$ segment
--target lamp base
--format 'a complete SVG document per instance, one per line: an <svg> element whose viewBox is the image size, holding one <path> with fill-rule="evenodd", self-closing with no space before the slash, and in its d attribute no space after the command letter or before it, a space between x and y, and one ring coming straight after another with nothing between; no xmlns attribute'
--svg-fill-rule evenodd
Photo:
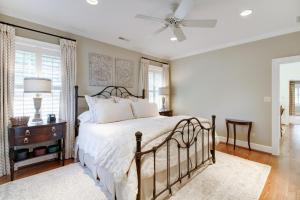
<svg viewBox="0 0 300 200"><path fill-rule="evenodd" d="M33 123L39 123L43 122L42 117L41 119L40 114L35 114L33 119L32 120Z"/></svg>
<svg viewBox="0 0 300 200"><path fill-rule="evenodd" d="M43 122L42 118L41 117L40 111L39 111L41 107L42 98L38 95L40 94L37 94L36 97L33 98L35 110L34 118L32 120L33 123L39 123Z"/></svg>

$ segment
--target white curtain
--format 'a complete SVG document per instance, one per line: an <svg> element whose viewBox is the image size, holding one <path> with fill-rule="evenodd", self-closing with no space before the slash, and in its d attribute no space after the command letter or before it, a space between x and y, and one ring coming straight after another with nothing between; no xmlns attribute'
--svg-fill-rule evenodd
<svg viewBox="0 0 300 200"><path fill-rule="evenodd" d="M164 64L162 65L163 69L163 85L161 86L166 87L167 87L169 91L169 95L165 97L166 99L166 108L169 109L170 109L170 81L169 74L170 76L169 66L168 64Z"/></svg>
<svg viewBox="0 0 300 200"><path fill-rule="evenodd" d="M2 24L0 24L0 100L0 159L0 176L2 176L10 173L9 168L9 154L8 133L9 117L12 116L13 110L12 104L13 102L14 73L15 53L15 28Z"/></svg>
<svg viewBox="0 0 300 200"><path fill-rule="evenodd" d="M140 64L139 82L138 89L138 94L141 95L142 95L143 88L145 91L145 97L148 98L148 71L150 63L150 61L146 59L143 59L142 57Z"/></svg>
<svg viewBox="0 0 300 200"><path fill-rule="evenodd" d="M62 39L60 41L61 52L62 68L62 87L60 111L60 119L67 121L67 125L65 143L65 153L66 151L65 158L67 159L74 156L75 131L74 127L75 123L75 92L74 87L76 83L76 42L68 40Z"/></svg>

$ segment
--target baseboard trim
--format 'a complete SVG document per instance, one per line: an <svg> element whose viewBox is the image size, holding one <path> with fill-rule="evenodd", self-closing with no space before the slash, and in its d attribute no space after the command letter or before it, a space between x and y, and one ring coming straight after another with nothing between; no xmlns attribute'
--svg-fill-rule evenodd
<svg viewBox="0 0 300 200"><path fill-rule="evenodd" d="M251 149L259 151L268 153L272 153L272 147L254 143L250 143L251 147ZM236 140L236 146L245 147L243 148L248 148L248 142L240 140ZM218 136L219 141L222 142L226 143L226 137L220 136ZM230 137L228 143L230 144L234 144L234 140L231 138Z"/></svg>

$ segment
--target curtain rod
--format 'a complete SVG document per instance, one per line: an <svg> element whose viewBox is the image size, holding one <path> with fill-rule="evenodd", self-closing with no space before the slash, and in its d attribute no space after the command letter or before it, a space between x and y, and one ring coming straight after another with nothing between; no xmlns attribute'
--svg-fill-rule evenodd
<svg viewBox="0 0 300 200"><path fill-rule="evenodd" d="M144 57L141 58L144 59L151 61L156 62L163 64L168 64L170 63L162 62L155 60Z"/></svg>
<svg viewBox="0 0 300 200"><path fill-rule="evenodd" d="M69 38L53 34L37 30L21 26L5 22L1 21L0 22L0 23L11 26L18 28L19 28L35 32L51 36L59 38L64 39L70 40L76 42L76 40L74 39Z"/></svg>

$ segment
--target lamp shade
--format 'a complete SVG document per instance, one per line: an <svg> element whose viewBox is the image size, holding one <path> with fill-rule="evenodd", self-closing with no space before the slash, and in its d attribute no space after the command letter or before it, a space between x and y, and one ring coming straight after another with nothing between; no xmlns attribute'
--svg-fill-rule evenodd
<svg viewBox="0 0 300 200"><path fill-rule="evenodd" d="M31 77L27 77L29 78L24 78L24 93L51 93L51 80L46 78L41 78Z"/></svg>
<svg viewBox="0 0 300 200"><path fill-rule="evenodd" d="M158 89L159 95L169 95L169 88L167 87L161 87Z"/></svg>

